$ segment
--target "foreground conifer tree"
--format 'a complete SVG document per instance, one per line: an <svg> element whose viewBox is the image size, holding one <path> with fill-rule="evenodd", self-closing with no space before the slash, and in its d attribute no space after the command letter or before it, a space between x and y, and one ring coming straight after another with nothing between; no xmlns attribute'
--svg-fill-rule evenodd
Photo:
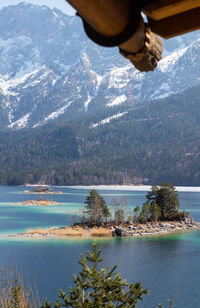
<svg viewBox="0 0 200 308"><path fill-rule="evenodd" d="M103 307L112 308L116 307L131 308L136 307L138 300L142 300L144 294L148 294L148 290L143 290L140 283L132 284L127 283L127 281L122 279L121 275L116 273L115 272L117 266L114 266L111 270L106 267L98 271L97 264L103 260L100 256L101 251L96 249L96 244L93 245L93 254L89 251L87 252L88 256L81 255L81 259L80 263L82 267L79 278L74 274L74 279L75 287L69 287L69 295L66 295L61 289L59 295L60 299L57 300L54 308L66 307L87 308L99 308ZM41 308L52 308L52 304L46 300L44 306ZM88 264L88 261L94 265L90 268Z"/></svg>

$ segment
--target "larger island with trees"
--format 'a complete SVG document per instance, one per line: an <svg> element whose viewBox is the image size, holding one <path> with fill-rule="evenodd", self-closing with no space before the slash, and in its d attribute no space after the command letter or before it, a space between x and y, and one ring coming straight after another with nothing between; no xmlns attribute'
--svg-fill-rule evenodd
<svg viewBox="0 0 200 308"><path fill-rule="evenodd" d="M107 205L101 195L95 190L91 190L89 196L86 197L85 203L75 221L71 226L61 227L56 227L48 229L41 229L31 230L19 235L30 237L37 237L41 236L50 237L57 237L78 236L82 237L101 236L128 236L137 237L142 236L167 234L173 232L179 232L200 229L200 223L195 221L189 215L185 210L180 211L180 205L178 195L178 193L173 185L169 183L163 183L159 186L153 185L150 192L147 193L146 200L142 206L137 205L132 211L126 204L126 200L123 197L119 200L115 198L110 206Z"/></svg>

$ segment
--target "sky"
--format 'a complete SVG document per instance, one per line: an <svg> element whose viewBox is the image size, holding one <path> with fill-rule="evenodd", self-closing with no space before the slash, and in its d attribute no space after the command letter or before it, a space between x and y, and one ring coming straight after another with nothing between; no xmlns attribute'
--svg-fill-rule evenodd
<svg viewBox="0 0 200 308"><path fill-rule="evenodd" d="M3 7L10 5L15 5L21 2L30 3L40 5L46 5L52 8L54 8L54 7L59 9L65 13L69 15L74 15L74 9L64 0L0 0L0 9Z"/></svg>

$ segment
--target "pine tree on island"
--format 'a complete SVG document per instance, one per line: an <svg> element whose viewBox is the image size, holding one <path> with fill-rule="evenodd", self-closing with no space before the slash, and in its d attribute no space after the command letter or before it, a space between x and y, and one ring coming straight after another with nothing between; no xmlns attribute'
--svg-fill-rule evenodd
<svg viewBox="0 0 200 308"><path fill-rule="evenodd" d="M155 185L152 186L151 190L152 191L147 194L147 199L150 204L156 203L160 208L161 212L161 215L163 219L168 218L173 218L176 213L178 212L180 205L178 197L178 192L177 192L175 187L170 183L161 183L160 188Z"/></svg>
<svg viewBox="0 0 200 308"><path fill-rule="evenodd" d="M179 212L180 203L179 202L178 193L175 187L170 183L161 183L160 186L153 185L150 192L148 192L146 196L146 200L141 208L137 205L133 210L132 221L135 222L139 222L145 224L149 222L165 221L178 220L176 221L184 220L189 213ZM94 189L93 189L86 198L84 212L85 217L85 221L87 224L100 225L104 223L108 223L108 221L118 225L126 223L127 221L125 213L125 207L123 207L119 204L113 207L112 215L102 196Z"/></svg>
<svg viewBox="0 0 200 308"><path fill-rule="evenodd" d="M155 222L159 220L184 220L186 214L183 210L183 212L179 212L180 202L179 204L178 193L175 187L170 183L161 183L159 187L155 185L151 186L151 191L147 193L146 197L147 201L143 204L140 215L139 214L139 219L142 223L146 223L148 221L153 221Z"/></svg>
<svg viewBox="0 0 200 308"><path fill-rule="evenodd" d="M86 199L85 204L86 204L84 212L85 213L87 217L87 221L90 223L97 224L101 224L104 220L104 218L107 222L107 220L111 215L107 205L106 204L104 200L100 195L94 188L92 191L91 189L89 196L86 197Z"/></svg>
<svg viewBox="0 0 200 308"><path fill-rule="evenodd" d="M74 233L79 228L84 236L143 236L155 234L162 234L182 230L200 229L200 223L194 221L194 219L188 217L189 213L179 211L180 205L176 188L170 183L161 183L160 186L152 185L151 190L146 195L146 200L142 206L137 205L133 210L127 205L124 199L113 199L110 207L107 206L102 196L94 189L92 189L86 198L84 206L80 211L80 222L74 223L72 226Z"/></svg>

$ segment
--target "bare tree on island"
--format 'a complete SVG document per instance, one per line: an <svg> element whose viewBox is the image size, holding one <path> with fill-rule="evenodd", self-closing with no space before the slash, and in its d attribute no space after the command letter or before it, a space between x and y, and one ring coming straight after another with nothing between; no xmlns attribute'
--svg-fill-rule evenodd
<svg viewBox="0 0 200 308"><path fill-rule="evenodd" d="M125 222L126 221L127 211L127 201L126 197L123 196L119 198L114 198L112 199L112 203L111 205L113 210L113 214L114 220L116 224L121 224Z"/></svg>

